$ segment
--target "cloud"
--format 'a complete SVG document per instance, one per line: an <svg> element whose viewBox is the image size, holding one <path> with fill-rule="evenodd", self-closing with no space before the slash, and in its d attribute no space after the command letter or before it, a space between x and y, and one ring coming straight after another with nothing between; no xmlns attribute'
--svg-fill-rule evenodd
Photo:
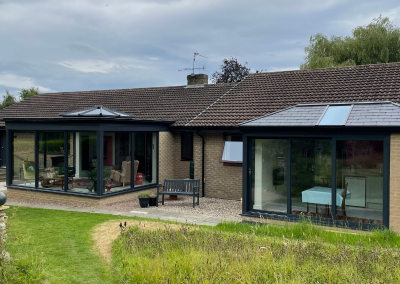
<svg viewBox="0 0 400 284"><path fill-rule="evenodd" d="M103 73L105 74L120 71L123 69L151 69L151 67L145 65L147 64L141 61L131 58L118 58L111 60L74 60L58 62L58 64L64 67L72 69L79 72L88 73Z"/></svg>
<svg viewBox="0 0 400 284"><path fill-rule="evenodd" d="M27 87L38 85L59 91L72 91L177 85L185 85L187 73L177 70L192 66L193 52L197 51L209 59L196 58L195 67L206 67L205 73L210 77L220 66L224 58L235 55L240 63L248 62L248 67L254 70L272 71L298 69L304 57L304 49L309 43L310 36L319 33L326 35L348 35L355 26L367 24L381 14L399 22L399 3L395 0L369 0L359 1L337 0L246 0L206 0L200 1L182 0L0 0L0 37L5 41L0 46L0 73L3 77L0 83L8 86L13 85Z"/></svg>
<svg viewBox="0 0 400 284"><path fill-rule="evenodd" d="M0 85L3 85L7 87L23 89L24 88L28 88L33 87L38 88L42 92L52 92L53 90L49 88L44 87L37 84L35 82L32 78L24 77L12 74L0 74Z"/></svg>
<svg viewBox="0 0 400 284"><path fill-rule="evenodd" d="M110 62L103 61L97 60L73 60L71 61L63 61L58 63L58 64L67 68L73 69L73 70L85 73L107 73L111 72L119 67L117 64Z"/></svg>

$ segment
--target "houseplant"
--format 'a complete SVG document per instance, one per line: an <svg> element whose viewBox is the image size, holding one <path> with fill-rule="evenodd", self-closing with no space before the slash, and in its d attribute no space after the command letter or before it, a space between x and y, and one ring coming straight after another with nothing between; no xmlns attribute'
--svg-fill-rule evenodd
<svg viewBox="0 0 400 284"><path fill-rule="evenodd" d="M150 197L149 193L141 193L138 195L139 203L141 208L147 208L149 204L149 201Z"/></svg>
<svg viewBox="0 0 400 284"><path fill-rule="evenodd" d="M88 188L91 193L94 189L95 192L97 188L97 168L94 168L93 170L89 172L88 177L93 183L93 187L92 188ZM103 186L105 189L105 183L106 185L105 179L110 176L111 173L109 169L108 168L104 168L103 171Z"/></svg>
<svg viewBox="0 0 400 284"><path fill-rule="evenodd" d="M149 200L149 206L157 206L157 195L153 193L151 195L150 193Z"/></svg>

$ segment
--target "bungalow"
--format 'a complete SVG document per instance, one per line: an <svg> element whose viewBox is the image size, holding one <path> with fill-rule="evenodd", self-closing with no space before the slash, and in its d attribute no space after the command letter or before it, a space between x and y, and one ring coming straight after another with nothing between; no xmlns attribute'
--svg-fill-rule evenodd
<svg viewBox="0 0 400 284"><path fill-rule="evenodd" d="M209 85L205 75L189 75L187 86L80 92L70 92L38 95L0 111L2 148L1 161L7 168L8 195L12 198L48 199L72 203L110 203L129 198L143 190L154 190L155 186L165 178L200 178L202 196L233 199L243 198L242 220L257 221L261 217L297 221L303 212L328 225L341 224L366 227L377 226L391 227L400 232L400 197L399 180L396 174L400 167L400 69L400 63L392 63L350 67L252 74L240 83ZM112 177L115 182L109 184L108 177Z"/></svg>

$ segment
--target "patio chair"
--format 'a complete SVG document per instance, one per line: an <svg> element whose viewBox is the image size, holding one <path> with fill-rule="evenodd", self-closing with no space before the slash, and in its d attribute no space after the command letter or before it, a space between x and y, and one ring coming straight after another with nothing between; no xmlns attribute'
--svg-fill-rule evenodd
<svg viewBox="0 0 400 284"><path fill-rule="evenodd" d="M24 161L23 164L23 169L24 175L25 185L27 180L35 180L35 162L33 161Z"/></svg>
<svg viewBox="0 0 400 284"><path fill-rule="evenodd" d="M125 187L125 184L131 182L131 161L123 161L122 163L121 170L113 169L111 172L110 179L115 182L119 182L122 183L122 186ZM134 163L134 176L133 180L135 185L136 180L136 176L139 164L139 160L135 160Z"/></svg>

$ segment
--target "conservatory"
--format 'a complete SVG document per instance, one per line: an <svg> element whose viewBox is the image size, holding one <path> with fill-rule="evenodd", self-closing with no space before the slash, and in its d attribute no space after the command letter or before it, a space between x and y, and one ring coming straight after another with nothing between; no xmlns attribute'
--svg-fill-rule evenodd
<svg viewBox="0 0 400 284"><path fill-rule="evenodd" d="M358 103L299 105L241 124L241 129L244 133L243 192L243 216L273 218L280 220L297 220L302 215L309 216L314 220L327 225L342 224L353 227L389 226L389 194L390 138L400 124L400 106L389 102L380 103Z"/></svg>
<svg viewBox="0 0 400 284"><path fill-rule="evenodd" d="M6 142L8 151L7 156L7 178L7 187L18 189L27 189L39 191L100 198L155 187L158 183L158 143L159 131L166 131L172 122L168 121L138 120L132 115L100 106L61 114L59 118L5 118L6 126Z"/></svg>

